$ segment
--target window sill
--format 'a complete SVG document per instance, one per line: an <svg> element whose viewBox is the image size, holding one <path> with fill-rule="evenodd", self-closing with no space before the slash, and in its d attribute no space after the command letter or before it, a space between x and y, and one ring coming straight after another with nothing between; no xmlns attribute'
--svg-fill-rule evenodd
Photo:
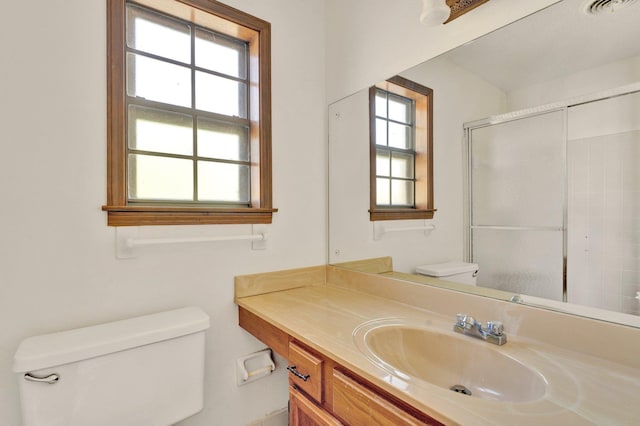
<svg viewBox="0 0 640 426"><path fill-rule="evenodd" d="M108 226L135 226L168 225L183 225L230 224L272 224L272 215L279 209L257 208L232 208L174 207L140 206L103 206L102 210L108 212Z"/></svg>
<svg viewBox="0 0 640 426"><path fill-rule="evenodd" d="M437 209L398 209L390 208L388 209L369 209L370 217L370 221L397 220L426 219L432 219Z"/></svg>

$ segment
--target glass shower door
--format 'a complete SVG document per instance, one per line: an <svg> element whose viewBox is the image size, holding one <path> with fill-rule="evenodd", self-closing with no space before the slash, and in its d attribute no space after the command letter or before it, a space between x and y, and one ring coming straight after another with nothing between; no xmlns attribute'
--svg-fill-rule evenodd
<svg viewBox="0 0 640 426"><path fill-rule="evenodd" d="M568 108L568 218L569 228L567 244L570 255L567 270L568 302L640 316L640 166L640 93L632 93Z"/></svg>
<svg viewBox="0 0 640 426"><path fill-rule="evenodd" d="M566 236L565 232L566 190L566 147L565 110L556 111L468 129L469 181L469 254L472 261L479 264L478 285L516 293L558 300L563 300L566 292L564 282Z"/></svg>

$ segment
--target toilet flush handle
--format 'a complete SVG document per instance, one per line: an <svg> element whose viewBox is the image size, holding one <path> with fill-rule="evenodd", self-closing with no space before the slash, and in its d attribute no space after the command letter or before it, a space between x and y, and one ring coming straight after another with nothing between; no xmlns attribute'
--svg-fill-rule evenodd
<svg viewBox="0 0 640 426"><path fill-rule="evenodd" d="M30 373L26 373L24 376L25 380L33 382L42 383L53 384L59 381L59 375L54 373L44 377L41 377L35 376Z"/></svg>

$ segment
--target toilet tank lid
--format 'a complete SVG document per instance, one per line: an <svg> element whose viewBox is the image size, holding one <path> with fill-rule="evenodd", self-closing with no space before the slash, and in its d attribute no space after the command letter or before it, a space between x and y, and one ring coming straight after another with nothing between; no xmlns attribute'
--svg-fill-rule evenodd
<svg viewBox="0 0 640 426"><path fill-rule="evenodd" d="M19 372L34 371L40 369L57 366L174 338L198 332L209 328L209 316L201 309L197 307L188 307L179 309L148 315L87 327L49 334L30 337L21 342L14 356L13 372Z"/></svg>
<svg viewBox="0 0 640 426"><path fill-rule="evenodd" d="M417 273L436 277L447 276L469 272L474 272L478 270L478 265L474 263L458 262L444 262L446 263L431 264L419 266L415 269Z"/></svg>

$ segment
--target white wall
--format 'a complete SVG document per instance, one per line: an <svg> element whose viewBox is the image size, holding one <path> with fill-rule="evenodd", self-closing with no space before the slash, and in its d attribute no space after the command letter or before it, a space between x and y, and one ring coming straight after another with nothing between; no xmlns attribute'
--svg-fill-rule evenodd
<svg viewBox="0 0 640 426"><path fill-rule="evenodd" d="M324 60L324 2L315 0L225 0L229 4L272 22L273 79L273 170L275 215L267 251L252 251L248 242L194 245L148 250L135 259L117 260L114 254L114 228L106 227L106 215L100 210L106 199L106 27L105 0L55 0L31 2L4 2L0 41L4 64L0 68L0 130L3 152L0 158L0 362L0 425L20 426L17 378L12 372L12 357L20 341L29 336L94 324L189 305L201 306L211 317L211 329L207 332L206 397L204 412L184 422L189 425L243 425L287 405L287 383L282 364L272 377L238 388L235 383L234 359L263 347L260 343L237 326L237 310L233 302L233 276L243 274L326 263L326 114ZM219 233L220 227L148 228L143 231L151 236ZM247 225L232 231L246 233Z"/></svg>
<svg viewBox="0 0 640 426"><path fill-rule="evenodd" d="M636 83L640 80L640 55L593 68L584 70L551 81L547 81L531 86L523 87L507 92L508 110L512 111L534 107L574 98Z"/></svg>
<svg viewBox="0 0 640 426"><path fill-rule="evenodd" d="M327 74L328 100L333 102L359 90L384 80L409 68L554 3L559 0L492 0L444 26L427 27L418 23L422 7L422 0L404 0L400 1L382 0L327 0Z"/></svg>
<svg viewBox="0 0 640 426"><path fill-rule="evenodd" d="M417 265L463 259L463 197L462 172L463 123L503 112L507 96L500 90L447 60L438 58L426 64L408 70L401 75L434 89L434 199L437 210L433 220L378 222L369 222L369 126L368 90L363 90L331 105L329 113L330 163L329 200L330 218L330 262L341 262L379 256L393 256L395 271L414 272ZM386 234L379 240L374 240L374 227L389 226L396 228L421 226L434 223L437 229L425 233L421 231Z"/></svg>

